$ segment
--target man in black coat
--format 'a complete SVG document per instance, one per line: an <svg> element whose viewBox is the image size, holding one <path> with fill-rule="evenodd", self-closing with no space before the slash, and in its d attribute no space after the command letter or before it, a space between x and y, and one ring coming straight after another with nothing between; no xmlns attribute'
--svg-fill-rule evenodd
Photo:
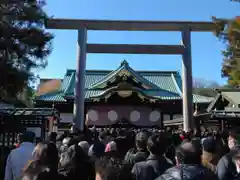
<svg viewBox="0 0 240 180"><path fill-rule="evenodd" d="M219 180L223 180L234 179L237 175L238 174L235 162L234 163L233 157L236 152L240 150L240 144L239 140L240 134L240 129L234 129L229 132L228 143L229 149L230 147L230 152L223 156L219 161L217 165L216 172L218 176Z"/></svg>
<svg viewBox="0 0 240 180"><path fill-rule="evenodd" d="M149 155L149 153L147 149L147 142L149 135L150 134L146 131L140 131L140 132L136 134L135 141L136 148L133 148L129 150L126 154L125 159L125 161L132 165L133 165L138 162L145 161Z"/></svg>
<svg viewBox="0 0 240 180"><path fill-rule="evenodd" d="M152 180L161 175L164 171L173 166L172 162L164 156L165 150L166 152L167 142L167 137L165 133L154 133L153 135L149 137L147 144L147 148L150 153L150 154L146 160L135 164L133 167L132 172L134 176L135 176L137 180Z"/></svg>
<svg viewBox="0 0 240 180"><path fill-rule="evenodd" d="M167 170L160 176L155 180L217 180L217 176L210 170L201 165L201 148L197 143L191 142L184 142L177 148L176 153L176 159L177 165Z"/></svg>

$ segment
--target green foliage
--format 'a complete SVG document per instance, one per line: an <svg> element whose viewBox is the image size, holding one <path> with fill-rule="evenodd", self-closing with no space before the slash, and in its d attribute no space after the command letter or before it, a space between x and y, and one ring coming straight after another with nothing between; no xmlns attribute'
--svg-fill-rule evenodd
<svg viewBox="0 0 240 180"><path fill-rule="evenodd" d="M16 97L18 93L22 91L26 87L35 80L34 74L32 72L33 68L42 68L46 67L47 63L46 58L50 53L52 49L51 46L51 40L53 39L53 35L45 31L44 27L44 23L48 17L43 10L43 6L45 5L44 1L34 0L2 0L0 6L0 70L1 74L0 79L0 97Z"/></svg>
<svg viewBox="0 0 240 180"><path fill-rule="evenodd" d="M239 17L235 17L237 18L226 20L214 18L213 19L216 24L216 36L226 44L226 48L222 52L224 57L221 71L222 73L222 77L226 77L228 80L228 84L232 86L236 86L240 85L240 26Z"/></svg>

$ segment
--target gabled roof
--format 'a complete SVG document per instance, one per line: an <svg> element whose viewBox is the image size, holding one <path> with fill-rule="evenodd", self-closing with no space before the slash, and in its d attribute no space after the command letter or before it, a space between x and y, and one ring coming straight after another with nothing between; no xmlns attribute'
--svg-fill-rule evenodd
<svg viewBox="0 0 240 180"><path fill-rule="evenodd" d="M208 108L208 112L212 111L214 109L218 107L216 107L218 103L218 102L222 100L222 98L226 99L227 101L236 106L239 106L240 104L240 89L238 88L231 88L233 89L228 88L226 89L215 89L216 93L217 91L218 93L215 98L211 103Z"/></svg>
<svg viewBox="0 0 240 180"><path fill-rule="evenodd" d="M128 76L132 76L134 81L142 83L145 85L145 89L160 89L156 85L152 83L148 80L146 79L137 72L132 69L127 62L127 61L124 60L121 64L120 67L113 71L108 74L100 80L99 81L95 83L90 86L90 89L101 89L105 87L106 87L107 83L108 82L115 78L115 77L119 75L124 76L124 75L128 77Z"/></svg>
<svg viewBox="0 0 240 180"><path fill-rule="evenodd" d="M101 86L116 75L122 72L125 73L129 73L138 81L146 85L152 87L148 89L142 89L145 95L153 98L157 98L163 100L182 100L182 82L180 74L176 71L134 71L125 60L118 69L114 71L92 70L86 70L85 81L85 98L89 99L100 96L108 91L108 89L101 88ZM67 70L67 71L62 81L61 86L57 91L45 94L37 97L36 100L49 101L66 101L64 97L74 97L75 82L75 78L76 72L75 70ZM193 101L199 103L203 102L204 103L209 103L214 99L193 94Z"/></svg>
<svg viewBox="0 0 240 180"><path fill-rule="evenodd" d="M225 90L220 90L223 97L225 97L227 100L236 105L240 105L240 89L223 89Z"/></svg>

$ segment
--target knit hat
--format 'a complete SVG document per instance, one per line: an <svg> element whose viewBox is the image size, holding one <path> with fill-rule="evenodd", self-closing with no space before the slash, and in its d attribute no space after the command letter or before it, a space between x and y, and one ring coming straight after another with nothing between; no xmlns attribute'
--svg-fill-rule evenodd
<svg viewBox="0 0 240 180"><path fill-rule="evenodd" d="M78 147L79 145L87 155L88 153L90 146L88 142L86 141L82 141L78 143Z"/></svg>
<svg viewBox="0 0 240 180"><path fill-rule="evenodd" d="M204 152L205 151L211 153L215 153L216 152L217 144L216 140L214 138L210 137L204 139L202 144Z"/></svg>
<svg viewBox="0 0 240 180"><path fill-rule="evenodd" d="M117 147L115 142L113 141L111 141L106 145L105 152L117 151Z"/></svg>

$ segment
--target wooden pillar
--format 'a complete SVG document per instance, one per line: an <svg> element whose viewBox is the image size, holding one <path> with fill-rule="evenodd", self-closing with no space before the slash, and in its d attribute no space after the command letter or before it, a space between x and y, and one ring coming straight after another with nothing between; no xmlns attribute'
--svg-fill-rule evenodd
<svg viewBox="0 0 240 180"><path fill-rule="evenodd" d="M182 42L185 49L185 50L182 56L182 87L183 95L182 93L183 99L183 127L185 131L193 130L194 126L193 117L193 99L192 94L193 96L192 85L192 67L191 48L191 33L190 29L186 29L182 31Z"/></svg>
<svg viewBox="0 0 240 180"><path fill-rule="evenodd" d="M220 126L222 132L225 128L225 122L222 118L220 121L219 119L220 122Z"/></svg>
<svg viewBox="0 0 240 180"><path fill-rule="evenodd" d="M74 120L73 118L74 126L74 130L78 129L78 130L82 131L84 130L85 112L84 114L85 90L85 79L86 59L86 55L87 33L87 29L85 28L78 30L78 34L77 51L77 60L76 75L75 92L74 111Z"/></svg>

